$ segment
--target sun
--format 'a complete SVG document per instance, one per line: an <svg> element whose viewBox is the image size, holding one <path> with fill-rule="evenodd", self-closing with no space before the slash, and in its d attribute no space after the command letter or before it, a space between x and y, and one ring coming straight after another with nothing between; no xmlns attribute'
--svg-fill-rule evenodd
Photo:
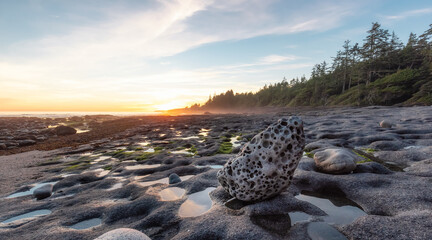
<svg viewBox="0 0 432 240"><path fill-rule="evenodd" d="M177 101L172 101L170 102L158 105L154 105L154 107L156 110L163 111L179 108L181 108L185 107L185 105Z"/></svg>

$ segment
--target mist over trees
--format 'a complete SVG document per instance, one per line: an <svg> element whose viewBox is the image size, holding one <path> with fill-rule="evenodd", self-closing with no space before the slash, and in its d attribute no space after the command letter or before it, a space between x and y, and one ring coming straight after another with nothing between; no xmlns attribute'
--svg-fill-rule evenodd
<svg viewBox="0 0 432 240"><path fill-rule="evenodd" d="M432 105L432 23L425 32L418 36L412 32L406 44L402 43L395 33L382 28L380 24L375 22L368 31L362 43L353 43L349 40L345 41L341 48L333 58L331 63L324 62L314 65L309 80L304 76L288 80L284 78L281 82L264 86L258 92L235 93L231 90L221 94L209 97L208 101L201 106L197 104L190 107L191 110L204 110L246 108L268 106L323 106L346 105L354 106L403 104L408 105Z"/></svg>

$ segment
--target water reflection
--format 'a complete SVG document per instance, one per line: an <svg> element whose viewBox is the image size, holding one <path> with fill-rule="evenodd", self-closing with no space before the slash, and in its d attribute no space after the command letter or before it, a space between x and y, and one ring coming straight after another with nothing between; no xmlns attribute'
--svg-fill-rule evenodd
<svg viewBox="0 0 432 240"><path fill-rule="evenodd" d="M212 202L210 198L209 193L215 189L214 187L210 187L205 189L205 190L200 192L194 193L188 196L188 198L180 207L179 212L179 216L182 217L192 217L201 215L208 211L211 207L212 206Z"/></svg>
<svg viewBox="0 0 432 240"><path fill-rule="evenodd" d="M0 223L7 224L5 223L10 223L18 220L30 218L42 216L47 215L51 213L51 211L47 209L42 209L44 210L38 210L30 212L20 215L10 218Z"/></svg>
<svg viewBox="0 0 432 240"><path fill-rule="evenodd" d="M145 141L137 143L142 146L147 146L152 142L148 141Z"/></svg>
<svg viewBox="0 0 432 240"><path fill-rule="evenodd" d="M162 201L173 201L179 199L184 195L185 191L184 189L176 187L169 187L171 188L167 188L159 192L159 194L161 197Z"/></svg>
<svg viewBox="0 0 432 240"><path fill-rule="evenodd" d="M110 156L99 156L99 157L91 162L91 164L96 164L97 163L108 159L112 157Z"/></svg>
<svg viewBox="0 0 432 240"><path fill-rule="evenodd" d="M199 135L201 135L205 137L208 136L210 129L208 129L202 128L198 134Z"/></svg>
<svg viewBox="0 0 432 240"><path fill-rule="evenodd" d="M309 237L313 240L323 240L327 239L338 240L347 240L347 238L341 233L337 230L326 223L322 222L312 222L308 224L307 231Z"/></svg>
<svg viewBox="0 0 432 240"><path fill-rule="evenodd" d="M204 168L209 167L213 169L219 169L223 168L223 165L197 165L194 167L199 168Z"/></svg>
<svg viewBox="0 0 432 240"><path fill-rule="evenodd" d="M77 134L88 132L91 130L87 129L82 129L76 128L77 133L76 131Z"/></svg>
<svg viewBox="0 0 432 240"><path fill-rule="evenodd" d="M251 222L256 225L268 231L279 234L280 235L286 235L289 231L291 227L291 220L289 215L285 214L274 214L270 215L251 215L250 218Z"/></svg>
<svg viewBox="0 0 432 240"><path fill-rule="evenodd" d="M123 183L117 183L115 184L109 188L105 190L110 191L115 190L121 188L123 185Z"/></svg>
<svg viewBox="0 0 432 240"><path fill-rule="evenodd" d="M237 141L237 137L235 135L233 138L232 136L230 141L232 145L232 148L236 148L242 145L241 144L241 143L238 139Z"/></svg>
<svg viewBox="0 0 432 240"><path fill-rule="evenodd" d="M15 193L10 195L6 197L7 199L31 195L33 194L34 190L40 187L50 184L54 185L58 182L57 181L55 182L38 183L35 186L30 189L26 191Z"/></svg>
<svg viewBox="0 0 432 240"><path fill-rule="evenodd" d="M99 218L94 218L79 222L69 227L77 230L81 230L90 228L98 226L102 224L102 220Z"/></svg>
<svg viewBox="0 0 432 240"><path fill-rule="evenodd" d="M172 154L183 154L187 155L194 154L189 151L191 149L181 149L183 150L171 151Z"/></svg>
<svg viewBox="0 0 432 240"><path fill-rule="evenodd" d="M312 219L312 216L303 212L291 212L290 211L289 216L291 220L291 226L294 226L296 223L301 222L306 222Z"/></svg>
<svg viewBox="0 0 432 240"><path fill-rule="evenodd" d="M153 168L161 166L161 164L137 164L139 165L127 166L124 168L127 170L131 170L146 169Z"/></svg>
<svg viewBox="0 0 432 240"><path fill-rule="evenodd" d="M145 187L146 186L154 185L155 184L160 183L165 184L169 184L169 179L167 176L166 178L158 179L160 180L150 181L142 182L138 182L138 184ZM194 176L195 175L186 175L184 176L180 176L180 178L183 182L184 181Z"/></svg>
<svg viewBox="0 0 432 240"><path fill-rule="evenodd" d="M337 197L328 198L328 197L318 194L306 191L302 191L301 194L297 195L296 198L303 201L306 201L318 207L329 215L324 217L324 221L331 224L348 224L353 222L359 217L367 215L359 206L347 198Z"/></svg>

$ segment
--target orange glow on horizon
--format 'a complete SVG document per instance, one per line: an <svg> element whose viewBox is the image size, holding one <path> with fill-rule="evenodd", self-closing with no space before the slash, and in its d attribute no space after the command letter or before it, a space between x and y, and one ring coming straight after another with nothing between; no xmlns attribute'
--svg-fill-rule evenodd
<svg viewBox="0 0 432 240"><path fill-rule="evenodd" d="M104 102L100 101L87 101L83 100L73 101L30 101L9 101L2 102L0 98L0 112L135 112L139 113L140 112L147 113L165 111L173 109L185 108L196 102L180 99L182 100L165 102L159 101L157 103L147 104L132 102L121 103L114 100Z"/></svg>

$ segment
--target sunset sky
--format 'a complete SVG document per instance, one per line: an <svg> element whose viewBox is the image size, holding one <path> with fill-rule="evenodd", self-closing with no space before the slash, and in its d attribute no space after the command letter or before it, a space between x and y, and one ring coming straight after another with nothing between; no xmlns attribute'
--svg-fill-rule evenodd
<svg viewBox="0 0 432 240"><path fill-rule="evenodd" d="M325 60L329 62L347 39L361 43L373 21L378 21L385 29L394 30L405 44L410 32L421 34L432 22L432 2L428 0L420 1L412 0L403 1L387 0L341 1L319 0L315 1L267 0L211 0L207 1L179 0L144 1L84 0L0 0L0 111L134 111L147 112L159 109L180 108L195 102L202 103L207 100L209 95L232 89L236 92L257 90L265 84L280 82L284 76L288 79L305 74L309 78L311 66Z"/></svg>

